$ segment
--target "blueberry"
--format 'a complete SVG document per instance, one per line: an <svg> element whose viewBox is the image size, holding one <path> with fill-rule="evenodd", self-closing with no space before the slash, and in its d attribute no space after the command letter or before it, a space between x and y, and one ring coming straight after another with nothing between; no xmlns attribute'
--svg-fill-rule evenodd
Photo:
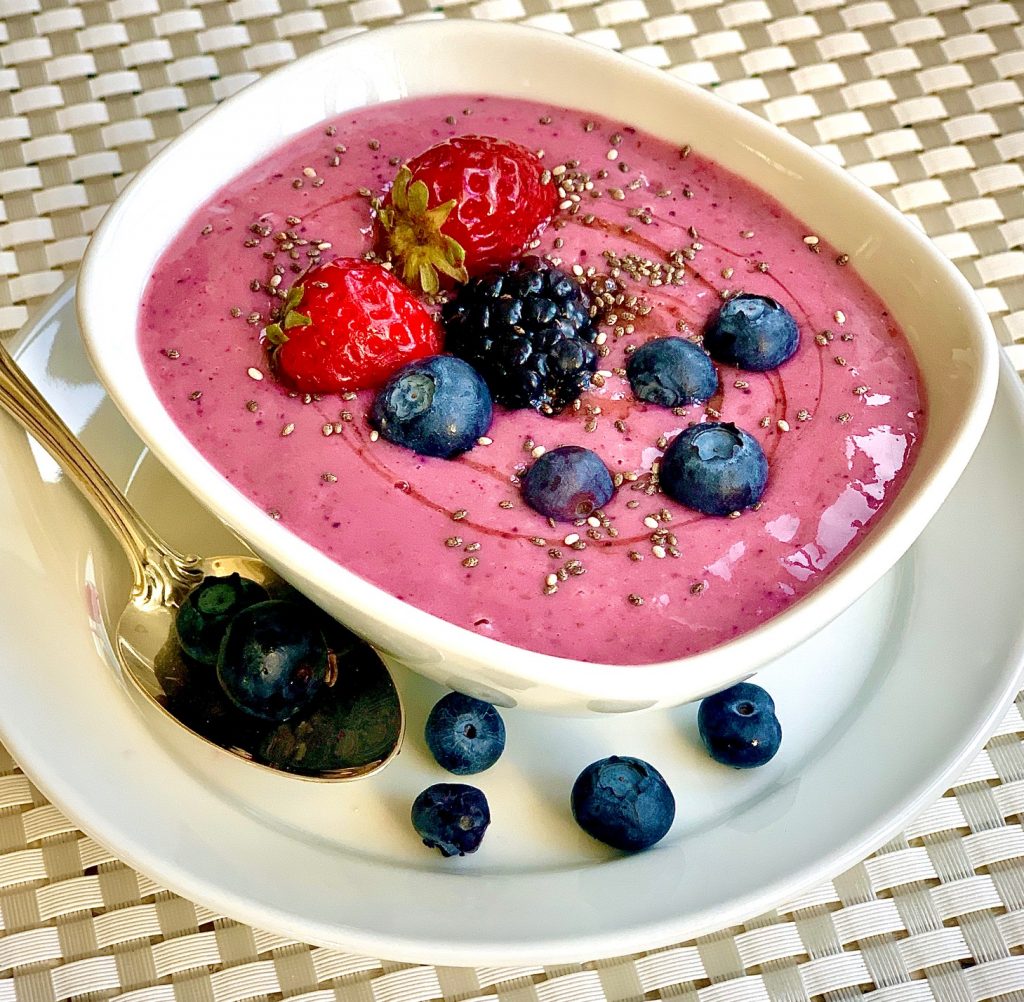
<svg viewBox="0 0 1024 1002"><path fill-rule="evenodd" d="M562 446L545 453L533 463L522 479L523 496L527 504L544 516L564 521L572 521L589 515L606 504L614 493L612 478L605 464L593 451L577 446Z"/></svg>
<svg viewBox="0 0 1024 1002"><path fill-rule="evenodd" d="M730 423L707 422L684 429L665 451L660 468L660 483L665 493L678 502L705 514L724 516L751 506L760 500L766 487L768 472L767 460L757 439Z"/></svg>
<svg viewBox="0 0 1024 1002"><path fill-rule="evenodd" d="M457 775L467 775L481 772L491 767L502 754L505 744L505 729L503 721L495 707L489 703L453 691L441 699L432 709L426 721L425 732L426 742L436 761L445 769Z"/></svg>
<svg viewBox="0 0 1024 1002"><path fill-rule="evenodd" d="M582 829L596 839L618 849L635 851L648 848L661 840L671 827L675 813L675 799L662 775L650 764L638 758L612 756L595 762L582 771L574 783L571 796L572 813Z"/></svg>
<svg viewBox="0 0 1024 1002"><path fill-rule="evenodd" d="M702 700L698 712L698 727L701 738L710 756L719 763L741 769L754 768L765 764L773 758L779 749L782 737L781 726L775 714L775 705L770 695L757 684L743 682Z"/></svg>
<svg viewBox="0 0 1024 1002"><path fill-rule="evenodd" d="M667 407L675 407L708 400L718 388L718 376L710 357L693 342L680 337L663 337L646 342L630 355L627 364L627 373L634 395L640 400Z"/></svg>
<svg viewBox="0 0 1024 1002"><path fill-rule="evenodd" d="M216 664L219 648L228 624L235 614L249 606L267 599L267 591L257 583L234 573L223 577L207 576L190 592L180 607L175 622L179 643L186 654L198 662L211 666Z"/></svg>
<svg viewBox="0 0 1024 1002"><path fill-rule="evenodd" d="M434 356L409 363L392 375L376 397L370 415L371 424L388 440L423 455L448 458L471 449L479 437L486 434L492 421L492 401L486 382L468 362L451 356Z"/></svg>
<svg viewBox="0 0 1024 1002"><path fill-rule="evenodd" d="M431 786L418 795L412 806L411 817L413 826L428 848L436 848L446 857L471 853L478 849L490 822L489 807L484 793L471 785L440 783Z"/></svg>
<svg viewBox="0 0 1024 1002"><path fill-rule="evenodd" d="M706 327L704 333L704 346L714 359L750 371L764 371L775 368L790 358L796 352L799 342L799 334L795 320L786 308L770 297L744 293L729 299Z"/></svg>
<svg viewBox="0 0 1024 1002"><path fill-rule="evenodd" d="M358 637L342 649L335 645L335 636L345 628L339 626L334 635L324 633L338 664L338 677L333 686L324 689L312 704L294 718L268 727L265 737L258 746L256 758L279 769L304 775L335 774L380 762L393 752L402 728L402 709L396 689L377 652Z"/></svg>
<svg viewBox="0 0 1024 1002"><path fill-rule="evenodd" d="M269 600L249 607L234 617L228 627L217 662L217 677L226 695L240 709L262 720L286 721L308 705L325 684L328 667L328 651L323 635L305 609L294 603L278 600Z"/></svg>

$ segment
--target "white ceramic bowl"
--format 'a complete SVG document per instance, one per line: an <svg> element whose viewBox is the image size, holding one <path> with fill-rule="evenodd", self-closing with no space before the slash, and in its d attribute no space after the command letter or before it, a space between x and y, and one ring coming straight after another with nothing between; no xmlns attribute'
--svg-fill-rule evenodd
<svg viewBox="0 0 1024 1002"><path fill-rule="evenodd" d="M286 578L382 650L440 682L498 703L559 712L618 712L674 705L697 698L747 676L818 630L879 579L909 547L952 488L980 439L994 399L998 349L986 315L959 273L910 223L874 193L781 131L712 95L617 55L548 32L496 24L461 21L406 24L356 36L295 61L223 103L171 144L128 186L101 223L85 257L78 289L79 319L90 357L110 394L133 427L172 472ZM596 110L677 143L685 142L766 190L830 244L845 248L905 331L918 359L928 407L928 427L907 485L856 552L816 590L783 613L737 639L699 655L670 662L638 666L601 665L531 653L466 631L403 602L344 569L267 516L223 478L182 434L151 387L136 345L137 305L154 265L185 219L227 181L288 138L347 109L405 97L460 92L514 96Z"/></svg>

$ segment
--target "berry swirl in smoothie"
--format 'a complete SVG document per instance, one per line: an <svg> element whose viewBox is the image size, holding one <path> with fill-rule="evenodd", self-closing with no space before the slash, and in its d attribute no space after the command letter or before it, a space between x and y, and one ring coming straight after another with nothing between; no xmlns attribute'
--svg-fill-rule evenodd
<svg viewBox="0 0 1024 1002"><path fill-rule="evenodd" d="M694 151L585 112L496 97L447 96L394 102L344 114L295 138L228 184L191 218L158 263L140 307L138 334L151 381L168 412L205 457L245 496L338 563L407 602L469 630L530 650L600 663L643 664L695 654L740 635L789 607L841 565L903 486L925 428L924 403L913 356L900 330L842 248L830 247L766 194ZM609 478L585 480L596 501L585 508L547 508L526 488L543 456L570 447L596 455ZM456 416L446 446L426 424L399 433L380 400L403 365L415 378L397 392L399 404L424 386ZM738 494L724 460L745 464ZM455 171L466 197L446 198Z"/></svg>

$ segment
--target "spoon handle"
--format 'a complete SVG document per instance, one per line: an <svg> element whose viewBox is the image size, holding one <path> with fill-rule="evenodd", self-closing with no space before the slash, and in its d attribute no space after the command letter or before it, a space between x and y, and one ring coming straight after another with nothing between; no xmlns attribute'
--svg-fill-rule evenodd
<svg viewBox="0 0 1024 1002"><path fill-rule="evenodd" d="M0 343L0 406L48 452L92 505L122 546L129 560L133 581L132 599L161 604L175 604L178 597L201 577L198 557L182 555L162 540L149 526L86 450L17 364L5 346Z"/></svg>

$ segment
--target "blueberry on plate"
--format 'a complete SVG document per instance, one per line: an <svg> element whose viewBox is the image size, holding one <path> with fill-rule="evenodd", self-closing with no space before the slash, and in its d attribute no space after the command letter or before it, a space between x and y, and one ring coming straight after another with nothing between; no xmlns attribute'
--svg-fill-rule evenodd
<svg viewBox="0 0 1024 1002"><path fill-rule="evenodd" d="M757 439L730 423L707 422L689 427L679 434L668 447L661 462L659 480L665 493L683 505L709 515L725 516L756 504L762 498L767 482L769 464Z"/></svg>
<svg viewBox="0 0 1024 1002"><path fill-rule="evenodd" d="M795 353L799 344L799 332L792 314L772 297L743 293L728 300L706 327L704 333L704 345L713 359L751 371L764 371L778 367Z"/></svg>
<svg viewBox="0 0 1024 1002"><path fill-rule="evenodd" d="M425 729L426 743L437 762L446 770L457 775L467 775L481 772L491 767L499 758L505 748L505 726L500 714L492 704L453 691L437 702L427 718Z"/></svg>
<svg viewBox="0 0 1024 1002"><path fill-rule="evenodd" d="M661 840L671 827L675 814L675 799L662 775L650 764L638 758L612 756L592 763L583 770L575 781L571 795L572 812L579 826L592 837L617 849L635 851L646 849Z"/></svg>
<svg viewBox="0 0 1024 1002"><path fill-rule="evenodd" d="M448 458L471 449L488 430L492 419L492 401L486 382L468 362L451 356L438 355L409 363L391 376L375 398L370 415L370 422L389 441L426 456Z"/></svg>
<svg viewBox="0 0 1024 1002"><path fill-rule="evenodd" d="M236 615L228 626L217 662L217 677L224 692L238 708L258 718L279 722L290 718L305 708L322 689L328 674L328 653L325 640L315 621L301 605L280 600L269 600L251 606Z"/></svg>
<svg viewBox="0 0 1024 1002"><path fill-rule="evenodd" d="M254 581L234 573L224 577L207 576L188 595L179 608L175 622L176 630L180 645L187 655L198 662L211 666L216 664L219 649L226 629L232 617L245 608L268 598L266 590Z"/></svg>
<svg viewBox="0 0 1024 1002"><path fill-rule="evenodd" d="M779 750L782 733L772 697L761 687L752 683L742 682L702 700L698 712L698 729L708 754L717 762L740 769L756 768L770 761Z"/></svg>
<svg viewBox="0 0 1024 1002"><path fill-rule="evenodd" d="M608 503L614 492L612 478L603 461L593 451L577 446L563 446L546 452L535 461L522 478L523 497L527 504L542 515L561 521L571 521L588 516Z"/></svg>
<svg viewBox="0 0 1024 1002"><path fill-rule="evenodd" d="M632 391L639 400L666 407L677 407L708 400L718 388L718 374L709 356L699 346L682 337L663 337L651 340L642 345L629 357L626 368Z"/></svg>
<svg viewBox="0 0 1024 1002"><path fill-rule="evenodd" d="M488 803L482 791L470 785L460 784L440 783L429 787L419 794L412 805L411 818L414 828L428 848L437 848L444 857L473 853L478 849L491 820Z"/></svg>

